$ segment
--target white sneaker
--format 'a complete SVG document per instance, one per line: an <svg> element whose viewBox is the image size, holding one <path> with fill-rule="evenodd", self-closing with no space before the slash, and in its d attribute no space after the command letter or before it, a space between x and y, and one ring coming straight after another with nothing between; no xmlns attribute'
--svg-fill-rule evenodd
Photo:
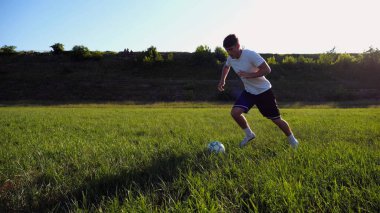
<svg viewBox="0 0 380 213"><path fill-rule="evenodd" d="M289 139L289 144L290 144L292 148L297 148L299 144L298 140L296 138L292 137L290 138Z"/></svg>
<svg viewBox="0 0 380 213"><path fill-rule="evenodd" d="M240 144L240 148L244 147L248 142L252 140L256 137L254 133L252 131L252 134L248 135L244 138Z"/></svg>

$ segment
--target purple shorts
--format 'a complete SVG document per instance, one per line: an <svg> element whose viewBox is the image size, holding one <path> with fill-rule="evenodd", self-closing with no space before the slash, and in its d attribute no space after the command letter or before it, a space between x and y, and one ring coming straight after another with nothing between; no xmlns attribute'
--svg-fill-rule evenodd
<svg viewBox="0 0 380 213"><path fill-rule="evenodd" d="M271 89L268 89L268 90L262 93L257 95L251 94L247 92L244 90L236 101L233 107L238 107L244 109L245 114L246 113L255 105L256 105L262 115L267 118L273 120L280 118L280 111L279 111L275 97Z"/></svg>

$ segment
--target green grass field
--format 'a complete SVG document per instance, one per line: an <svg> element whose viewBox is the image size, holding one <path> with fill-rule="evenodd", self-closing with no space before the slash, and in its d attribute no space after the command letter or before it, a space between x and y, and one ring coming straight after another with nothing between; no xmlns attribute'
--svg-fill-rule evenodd
<svg viewBox="0 0 380 213"><path fill-rule="evenodd" d="M199 108L194 108L190 105L171 106L161 105L150 107L142 106L104 105L75 105L71 106L36 107L0 107L0 211L71 211L128 212L168 211L181 212L298 212L380 212L380 108L292 108L282 109L282 115L289 123L300 142L300 148L292 151L281 131L271 122L261 116L255 108L246 116L258 137L243 150L237 147L244 134L233 121L229 114L230 105L203 105ZM209 141L219 140L226 146L226 154L210 154L204 151Z"/></svg>

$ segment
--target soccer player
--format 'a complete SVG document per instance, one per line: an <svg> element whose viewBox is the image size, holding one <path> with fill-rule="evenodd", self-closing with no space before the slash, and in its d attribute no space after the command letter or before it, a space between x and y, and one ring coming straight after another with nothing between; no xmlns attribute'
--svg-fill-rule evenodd
<svg viewBox="0 0 380 213"><path fill-rule="evenodd" d="M242 81L245 89L241 94L234 104L231 110L231 115L236 122L245 132L245 138L240 142L240 147L244 147L247 143L256 137L254 133L251 129L243 113L247 113L255 104L262 115L269 119L281 129L287 137L289 144L295 149L299 143L293 134L287 122L281 118L275 97L271 89L272 86L265 76L271 72L271 69L264 59L256 52L246 49L241 49L238 38L234 34L230 34L223 40L223 45L229 56L222 70L221 77L218 87L218 91L224 91L225 81L231 66Z"/></svg>

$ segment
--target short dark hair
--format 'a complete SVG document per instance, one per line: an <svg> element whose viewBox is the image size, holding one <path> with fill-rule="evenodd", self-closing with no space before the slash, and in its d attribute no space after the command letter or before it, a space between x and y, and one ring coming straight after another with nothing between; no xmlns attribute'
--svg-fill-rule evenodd
<svg viewBox="0 0 380 213"><path fill-rule="evenodd" d="M237 44L239 40L238 39L235 34L231 34L229 35L224 39L223 43L223 47L225 48L232 47L232 46Z"/></svg>

